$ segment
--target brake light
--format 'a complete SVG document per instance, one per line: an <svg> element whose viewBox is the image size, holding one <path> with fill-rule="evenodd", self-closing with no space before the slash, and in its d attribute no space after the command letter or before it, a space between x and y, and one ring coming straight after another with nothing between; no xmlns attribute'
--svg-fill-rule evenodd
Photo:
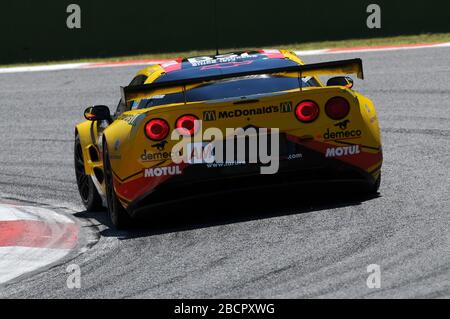
<svg viewBox="0 0 450 319"><path fill-rule="evenodd" d="M157 141L163 140L164 139L168 136L169 132L170 129L168 124L165 120L161 119L153 119L146 123L144 131L145 131L145 135L152 140Z"/></svg>
<svg viewBox="0 0 450 319"><path fill-rule="evenodd" d="M350 108L349 102L346 99L342 97L334 97L329 100L328 101L325 106L325 111L328 117L329 117L334 120L340 120L344 118L349 114Z"/></svg>
<svg viewBox="0 0 450 319"><path fill-rule="evenodd" d="M197 132L199 124L195 121L199 121L198 117L194 115L184 115L180 117L176 120L175 126L180 134L187 136L192 136Z"/></svg>
<svg viewBox="0 0 450 319"><path fill-rule="evenodd" d="M319 107L315 102L311 101L302 101L297 105L295 110L295 114L298 120L306 123L314 121L318 116L320 111Z"/></svg>

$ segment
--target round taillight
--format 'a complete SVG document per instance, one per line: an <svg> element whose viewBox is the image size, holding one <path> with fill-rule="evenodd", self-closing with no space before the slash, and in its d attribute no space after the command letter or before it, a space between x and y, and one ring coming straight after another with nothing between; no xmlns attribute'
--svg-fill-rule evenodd
<svg viewBox="0 0 450 319"><path fill-rule="evenodd" d="M297 106L295 110L295 114L298 120L306 123L314 121L318 116L320 111L319 107L315 102L311 101L301 101Z"/></svg>
<svg viewBox="0 0 450 319"><path fill-rule="evenodd" d="M165 139L168 135L170 129L168 124L165 120L161 119L153 119L148 122L147 122L145 126L145 130L144 130L147 137L151 139L151 140L158 141Z"/></svg>
<svg viewBox="0 0 450 319"><path fill-rule="evenodd" d="M328 117L329 117L334 120L340 120L344 118L349 114L350 108L349 102L346 99L342 97L334 97L329 100L328 101L325 106L325 111Z"/></svg>
<svg viewBox="0 0 450 319"><path fill-rule="evenodd" d="M197 132L199 124L199 118L194 115L183 115L177 119L175 126L179 132L181 134L187 136L192 136Z"/></svg>

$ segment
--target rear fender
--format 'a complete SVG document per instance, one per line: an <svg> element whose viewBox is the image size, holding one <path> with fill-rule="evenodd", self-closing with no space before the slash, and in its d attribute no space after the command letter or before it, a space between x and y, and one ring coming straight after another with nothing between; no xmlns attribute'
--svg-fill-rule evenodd
<svg viewBox="0 0 450 319"><path fill-rule="evenodd" d="M87 175L93 175L93 169L96 165L99 160L99 156L95 157L95 152L97 152L97 148L95 136L96 136L96 122L85 121L76 125L75 134L79 136L80 141L82 149L85 166L85 171Z"/></svg>
<svg viewBox="0 0 450 319"><path fill-rule="evenodd" d="M86 121L77 125L76 128L75 134L78 134L80 141L82 149L84 162L85 166L85 173L91 177L100 195L104 198L105 190L104 179L103 166L103 162L101 150L101 144L99 147L98 142L97 121Z"/></svg>

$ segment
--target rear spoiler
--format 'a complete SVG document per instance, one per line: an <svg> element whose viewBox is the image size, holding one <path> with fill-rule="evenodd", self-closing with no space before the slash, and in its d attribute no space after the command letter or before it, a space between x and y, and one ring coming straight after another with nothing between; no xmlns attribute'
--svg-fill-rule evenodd
<svg viewBox="0 0 450 319"><path fill-rule="evenodd" d="M299 72L299 77L306 76L333 75L348 74L356 74L359 79L364 79L362 60L358 58L354 59L325 62L310 64L299 65L284 67L272 68L240 72L194 77L180 80L164 81L146 84L131 86L121 87L122 98L124 102L128 101L128 95L135 93L141 93L160 88L165 88L177 86L182 86L204 82L239 77L254 75Z"/></svg>

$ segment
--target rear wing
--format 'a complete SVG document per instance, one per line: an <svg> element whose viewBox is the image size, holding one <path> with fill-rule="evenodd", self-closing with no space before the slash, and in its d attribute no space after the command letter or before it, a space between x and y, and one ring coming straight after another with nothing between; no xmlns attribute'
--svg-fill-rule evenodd
<svg viewBox="0 0 450 319"><path fill-rule="evenodd" d="M364 79L362 60L358 58L355 59L342 60L292 66L272 68L263 68L259 70L225 73L227 74L221 73L205 76L198 76L180 80L160 81L152 83L132 86L121 87L122 98L124 102L128 101L130 96L137 93L141 93L160 88L165 88L178 86L182 86L216 80L254 75L285 73L299 73L299 77L308 76L335 75L356 74L359 79Z"/></svg>

